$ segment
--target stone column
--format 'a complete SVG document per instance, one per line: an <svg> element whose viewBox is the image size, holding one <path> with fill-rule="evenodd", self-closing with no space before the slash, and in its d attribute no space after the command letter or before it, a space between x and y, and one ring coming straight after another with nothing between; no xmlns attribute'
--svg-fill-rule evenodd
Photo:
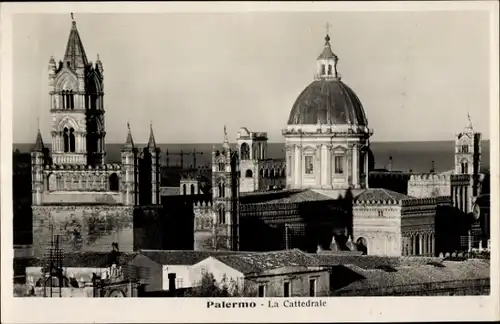
<svg viewBox="0 0 500 324"><path fill-rule="evenodd" d="M416 235L414 233L411 235L412 239L412 251L411 255L415 255L416 253L416 243L417 245Z"/></svg>
<svg viewBox="0 0 500 324"><path fill-rule="evenodd" d="M369 155L367 151L364 155L364 175L365 187L368 188L369 188L368 182L369 162Z"/></svg>
<svg viewBox="0 0 500 324"><path fill-rule="evenodd" d="M418 248L419 255L423 255L423 234L420 233L419 236L419 240L418 245L419 243L419 250Z"/></svg>
<svg viewBox="0 0 500 324"><path fill-rule="evenodd" d="M435 256L435 237L434 233L431 233L431 252L432 256Z"/></svg>
<svg viewBox="0 0 500 324"><path fill-rule="evenodd" d="M323 163L321 153L321 149L322 145L318 144L317 146L316 144L316 149L314 157L314 173L316 185L321 188L322 181L323 167Z"/></svg>
<svg viewBox="0 0 500 324"><path fill-rule="evenodd" d="M328 177L328 169L329 165L328 160L327 154L328 156L328 150L327 145L322 145L321 148L321 159L320 157L321 165L321 186L323 187L327 186Z"/></svg>
<svg viewBox="0 0 500 324"><path fill-rule="evenodd" d="M358 180L359 172L359 155L358 146L356 143L353 147L352 167L352 182L355 187L359 187L359 178Z"/></svg>
<svg viewBox="0 0 500 324"><path fill-rule="evenodd" d="M295 171L294 169L295 174L293 186L295 188L299 188L302 181L302 174L301 169L302 165L301 154L301 149L298 145L294 145L294 165Z"/></svg>

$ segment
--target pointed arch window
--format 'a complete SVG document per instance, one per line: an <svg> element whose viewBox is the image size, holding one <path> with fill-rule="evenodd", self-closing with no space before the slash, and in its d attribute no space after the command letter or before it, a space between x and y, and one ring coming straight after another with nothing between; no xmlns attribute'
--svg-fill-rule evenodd
<svg viewBox="0 0 500 324"><path fill-rule="evenodd" d="M467 145L462 145L461 149L461 153L469 153L469 146Z"/></svg>
<svg viewBox="0 0 500 324"><path fill-rule="evenodd" d="M68 128L65 127L63 131L63 138L64 152L69 152L69 133Z"/></svg>
<svg viewBox="0 0 500 324"><path fill-rule="evenodd" d="M332 75L332 66L330 63L328 66L328 75Z"/></svg>
<svg viewBox="0 0 500 324"><path fill-rule="evenodd" d="M74 109L74 95L72 90L70 90L69 93L69 107L70 109Z"/></svg>
<svg viewBox="0 0 500 324"><path fill-rule="evenodd" d="M219 224L225 224L225 209L223 205L220 205L218 212L219 212L218 219L219 217Z"/></svg>
<svg viewBox="0 0 500 324"><path fill-rule="evenodd" d="M219 171L224 171L224 163L219 163L218 165Z"/></svg>
<svg viewBox="0 0 500 324"><path fill-rule="evenodd" d="M324 75L325 73L325 66L326 65L322 64L320 70L320 75Z"/></svg>
<svg viewBox="0 0 500 324"><path fill-rule="evenodd" d="M468 163L466 162L462 162L461 165L461 173L463 174L467 174L468 172Z"/></svg>
<svg viewBox="0 0 500 324"><path fill-rule="evenodd" d="M69 133L69 151L71 152L75 152L75 136L74 132L75 132L73 128L70 128Z"/></svg>
<svg viewBox="0 0 500 324"><path fill-rule="evenodd" d="M66 91L64 90L63 89L61 93L62 109L66 109Z"/></svg>
<svg viewBox="0 0 500 324"><path fill-rule="evenodd" d="M191 184L190 189L190 194L193 195L195 194L195 188L194 184Z"/></svg>
<svg viewBox="0 0 500 324"><path fill-rule="evenodd" d="M183 184L183 195L186 195L187 193L187 191L186 184Z"/></svg>
<svg viewBox="0 0 500 324"><path fill-rule="evenodd" d="M113 173L109 178L109 187L110 191L119 191L119 181L118 177L116 173Z"/></svg>

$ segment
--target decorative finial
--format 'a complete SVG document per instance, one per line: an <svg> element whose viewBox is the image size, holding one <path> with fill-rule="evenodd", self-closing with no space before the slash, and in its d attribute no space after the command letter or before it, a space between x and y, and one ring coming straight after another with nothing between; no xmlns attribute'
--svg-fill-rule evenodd
<svg viewBox="0 0 500 324"><path fill-rule="evenodd" d="M325 25L326 31L326 33L325 40L327 44L330 40L329 33L329 29L331 26L331 24L327 23Z"/></svg>
<svg viewBox="0 0 500 324"><path fill-rule="evenodd" d="M40 120L38 116L37 118L37 126L38 132L40 129Z"/></svg>
<svg viewBox="0 0 500 324"><path fill-rule="evenodd" d="M74 23L74 15L71 11L71 19Z"/></svg>
<svg viewBox="0 0 500 324"><path fill-rule="evenodd" d="M224 136L228 137L227 136L227 132L226 125L224 125Z"/></svg>
<svg viewBox="0 0 500 324"><path fill-rule="evenodd" d="M99 61L100 60L99 55L98 53L97 55L97 61Z"/></svg>
<svg viewBox="0 0 500 324"><path fill-rule="evenodd" d="M127 122L127 126L129 133L130 131L130 124L128 120Z"/></svg>

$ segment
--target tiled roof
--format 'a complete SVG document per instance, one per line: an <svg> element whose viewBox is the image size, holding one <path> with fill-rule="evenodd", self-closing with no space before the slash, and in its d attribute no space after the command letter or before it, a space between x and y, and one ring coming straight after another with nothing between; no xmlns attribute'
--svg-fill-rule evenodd
<svg viewBox="0 0 500 324"><path fill-rule="evenodd" d="M318 265L318 261L312 256L297 249L292 250L278 251L269 252L253 253L235 255L217 256L216 259L241 272L244 274L256 273L260 273L268 270L272 270L284 267L292 266L315 267Z"/></svg>
<svg viewBox="0 0 500 324"><path fill-rule="evenodd" d="M380 267L386 266L394 268L398 267L407 266L415 267L428 264L430 262L442 263L442 258L420 257L396 257L374 256L365 255L361 256L336 254L312 254L310 255L317 259L320 266L326 266L345 265L349 264L364 269L376 269Z"/></svg>
<svg viewBox="0 0 500 324"><path fill-rule="evenodd" d="M315 201L323 201L332 200L332 198L312 190L303 190L305 191L292 192L288 195L279 197L280 198L272 199L272 198L264 202L261 202L261 204L278 203L297 203Z"/></svg>
<svg viewBox="0 0 500 324"><path fill-rule="evenodd" d="M147 257L153 261L159 264L164 265L193 265L211 256L218 256L236 254L246 252L222 251L203 251L181 250L139 250L138 253Z"/></svg>
<svg viewBox="0 0 500 324"><path fill-rule="evenodd" d="M358 290L377 289L387 287L427 284L441 282L448 282L479 279L486 279L490 278L490 267L489 263L478 260L469 260L461 262L451 262L445 261L439 266L429 264L418 266L403 266L395 268L394 271L385 271L382 269L363 269L354 265L347 265L345 266L365 279L355 281L339 290L339 292L360 289Z"/></svg>
<svg viewBox="0 0 500 324"><path fill-rule="evenodd" d="M397 204L398 203L405 199L409 199L413 198L413 197L400 193L386 189L380 188L370 188L366 189L355 197L354 200L357 203L375 203L380 202Z"/></svg>

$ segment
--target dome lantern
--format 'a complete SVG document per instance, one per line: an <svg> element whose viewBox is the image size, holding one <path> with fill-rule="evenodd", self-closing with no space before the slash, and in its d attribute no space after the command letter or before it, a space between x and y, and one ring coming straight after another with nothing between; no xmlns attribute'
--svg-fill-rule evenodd
<svg viewBox="0 0 500 324"><path fill-rule="evenodd" d="M315 78L318 80L340 80L340 77L338 73L337 68L338 58L336 54L332 52L330 41L330 37L328 31L330 26L327 22L326 26L327 32L326 32L324 49L317 59L317 73Z"/></svg>

